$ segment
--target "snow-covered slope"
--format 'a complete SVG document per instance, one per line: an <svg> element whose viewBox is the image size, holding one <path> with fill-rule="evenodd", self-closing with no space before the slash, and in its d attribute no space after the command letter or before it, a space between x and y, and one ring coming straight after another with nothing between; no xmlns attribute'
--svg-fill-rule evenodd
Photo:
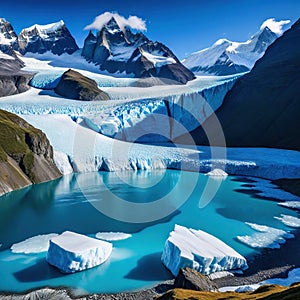
<svg viewBox="0 0 300 300"><path fill-rule="evenodd" d="M264 24L278 24L278 26L269 26L274 30L273 31L267 26L263 25L259 31L248 40L245 42L235 42L225 39L220 39L210 47L194 53L181 62L192 71L196 73L207 73L219 75L225 75L245 72L250 70L258 59L262 57L267 47L275 41L283 32L283 26L290 22L286 21L281 21L277 22L271 18L269 22L264 22ZM280 29L277 29L279 25Z"/></svg>
<svg viewBox="0 0 300 300"><path fill-rule="evenodd" d="M184 84L194 78L194 74L181 64L177 57L173 54L171 50L161 43L150 41L142 32L134 33L128 27L122 28L113 16L102 28L96 36L90 31L85 41L82 51L82 56L89 61L99 65L100 69L113 73L119 72L120 73L132 74L139 78L143 78L156 77L160 78L165 82L176 84L180 83Z"/></svg>
<svg viewBox="0 0 300 300"><path fill-rule="evenodd" d="M20 33L18 37L19 50L23 54L28 52L35 53L44 53L50 51L54 54L61 55L62 53L66 53L70 54L74 52L79 49L74 39L62 20L55 23L44 25L40 25L36 24L28 28L23 29Z"/></svg>

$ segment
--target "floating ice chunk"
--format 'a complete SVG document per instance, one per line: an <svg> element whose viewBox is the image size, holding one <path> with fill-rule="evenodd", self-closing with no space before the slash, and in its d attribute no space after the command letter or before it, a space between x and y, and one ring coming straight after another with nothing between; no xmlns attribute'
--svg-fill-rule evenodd
<svg viewBox="0 0 300 300"><path fill-rule="evenodd" d="M284 224L290 227L300 227L300 218L294 217L289 215L281 214L281 217L273 217L276 219L280 221Z"/></svg>
<svg viewBox="0 0 300 300"><path fill-rule="evenodd" d="M286 207L294 209L300 209L300 201L286 201L288 202L282 202L277 204L284 207Z"/></svg>
<svg viewBox="0 0 300 300"><path fill-rule="evenodd" d="M282 230L270 227L264 225L260 225L246 222L246 224L250 226L250 227L258 232L250 236L246 235L247 236L237 236L237 239L243 243L244 243L253 248L269 248L273 249L280 248L280 244L286 243L286 239L292 238L295 236L283 230Z"/></svg>
<svg viewBox="0 0 300 300"><path fill-rule="evenodd" d="M50 240L50 244L46 259L48 263L56 267L64 273L73 273L77 271L80 271L94 267L103 263L110 257L112 250L112 244L107 242L88 237L74 232L66 231L60 235L55 237Z"/></svg>
<svg viewBox="0 0 300 300"><path fill-rule="evenodd" d="M176 277L181 267L189 267L203 274L208 274L225 270L240 269L247 269L247 264L246 259L226 244L217 238L203 231L199 230L189 229L183 226L175 225L174 231L171 232L170 235L165 244L161 260L166 267L171 271L174 276Z"/></svg>
<svg viewBox="0 0 300 300"><path fill-rule="evenodd" d="M26 253L24 254L35 253L45 252L48 250L50 238L51 239L55 237L59 235L58 234L52 233L50 234L42 235L38 235L27 239L21 242L12 245L10 250L14 253Z"/></svg>
<svg viewBox="0 0 300 300"><path fill-rule="evenodd" d="M213 169L213 170L205 174L205 175L209 176L218 177L226 177L229 175L226 172L221 169Z"/></svg>
<svg viewBox="0 0 300 300"><path fill-rule="evenodd" d="M99 239L109 241L113 241L124 240L129 238L133 236L130 234L119 232L99 232L95 235L97 239Z"/></svg>

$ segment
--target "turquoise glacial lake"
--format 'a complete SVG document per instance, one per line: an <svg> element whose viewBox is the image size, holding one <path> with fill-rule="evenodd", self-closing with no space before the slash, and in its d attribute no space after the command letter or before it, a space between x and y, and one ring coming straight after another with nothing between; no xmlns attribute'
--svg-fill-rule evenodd
<svg viewBox="0 0 300 300"><path fill-rule="evenodd" d="M67 175L57 180L37 185L10 193L0 198L0 282L0 291L10 291L19 292L45 286L66 286L78 289L79 293L96 293L130 291L153 286L157 283L172 278L171 274L165 269L160 260L165 241L176 224L203 230L219 238L243 255L249 257L259 251L237 241L236 236L254 234L256 232L244 223L250 222L286 230L292 230L273 217L282 214L297 215L291 210L278 206L276 202L257 198L250 190L248 179L230 176L220 182L210 182L212 189L220 185L216 193L204 193L209 178L202 174L169 170L151 171L112 173L105 172ZM17 254L10 252L11 245L40 234L61 233L66 230L74 231L94 237L97 232L123 232L132 234L132 238L113 242L113 250L111 258L100 266L85 271L67 275L61 273L53 267L49 266L45 260L46 252L35 254Z"/></svg>

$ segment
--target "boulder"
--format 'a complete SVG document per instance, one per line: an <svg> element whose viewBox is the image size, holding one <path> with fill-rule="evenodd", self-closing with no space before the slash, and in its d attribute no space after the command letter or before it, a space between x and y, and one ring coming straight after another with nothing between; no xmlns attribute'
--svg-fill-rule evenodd
<svg viewBox="0 0 300 300"><path fill-rule="evenodd" d="M70 69L64 73L55 89L54 89L57 94L70 99L86 101L108 100L110 99L107 93L99 89L97 83L93 80L73 70Z"/></svg>
<svg viewBox="0 0 300 300"><path fill-rule="evenodd" d="M189 289L197 291L212 291L217 290L217 286L206 276L205 276L198 272L190 268L181 268L175 280L174 287L176 288Z"/></svg>

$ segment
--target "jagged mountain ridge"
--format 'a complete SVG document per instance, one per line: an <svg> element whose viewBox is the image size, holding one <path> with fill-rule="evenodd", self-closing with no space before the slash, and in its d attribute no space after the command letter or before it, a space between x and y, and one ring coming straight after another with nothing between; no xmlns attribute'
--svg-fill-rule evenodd
<svg viewBox="0 0 300 300"><path fill-rule="evenodd" d="M28 28L22 30L18 36L18 40L19 50L22 54L29 52L42 54L48 51L52 52L54 54L60 55L64 53L72 54L80 48L77 45L75 40L71 34L63 21L59 21L59 22L46 25L34 25Z"/></svg>
<svg viewBox="0 0 300 300"><path fill-rule="evenodd" d="M158 77L179 83L184 83L195 78L193 73L183 66L170 49L161 43L150 41L142 32L133 33L128 27L122 30L113 16L108 23L104 25L102 29L97 33L97 37L90 31L85 41L81 55L89 61L99 65L101 70L105 70L111 73L122 72L129 74L133 73L138 78Z"/></svg>
<svg viewBox="0 0 300 300"><path fill-rule="evenodd" d="M257 60L262 57L266 49L270 45L279 37L278 33L273 32L270 28L266 26L260 30L248 40L245 42L235 42L225 39L220 39L210 47L194 53L181 62L192 71L200 74L202 73L218 75L228 75L250 71Z"/></svg>
<svg viewBox="0 0 300 300"><path fill-rule="evenodd" d="M9 22L2 18L0 18L0 51L7 54L11 55L14 49L22 54L26 54L28 52L41 54L49 51L56 55L60 55L64 53L72 54L79 49L74 38L73 37L63 21L45 25L38 25L36 24L28 28L22 30L18 36Z"/></svg>

